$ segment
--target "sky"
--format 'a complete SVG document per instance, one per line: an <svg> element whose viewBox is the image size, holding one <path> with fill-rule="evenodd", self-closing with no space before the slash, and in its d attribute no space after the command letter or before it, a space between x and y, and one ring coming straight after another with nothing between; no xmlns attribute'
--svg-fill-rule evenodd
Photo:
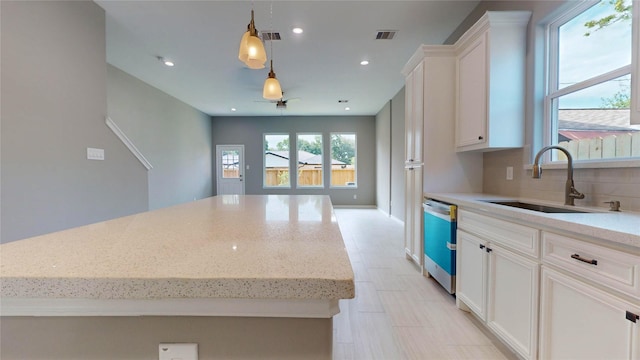
<svg viewBox="0 0 640 360"><path fill-rule="evenodd" d="M560 88L586 79L591 76L613 70L631 63L631 21L622 21L596 31L590 30L591 36L583 35L589 30L583 25L586 21L599 19L607 15L616 13L612 6L607 0L595 5L581 15L561 27L560 32L560 41L562 45L560 49ZM626 81L615 80L596 86L592 89L580 91L561 98L560 108L600 108L602 104L602 98L609 98L622 89L619 84L628 83L629 77L625 77Z"/></svg>

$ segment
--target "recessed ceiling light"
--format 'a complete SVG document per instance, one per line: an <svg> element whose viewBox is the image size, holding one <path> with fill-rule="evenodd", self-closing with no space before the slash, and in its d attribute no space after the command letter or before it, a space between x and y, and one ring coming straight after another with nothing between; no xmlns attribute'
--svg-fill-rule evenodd
<svg viewBox="0 0 640 360"><path fill-rule="evenodd" d="M293 33L297 34L301 34L303 33L303 29L299 27L296 27L292 29Z"/></svg>
<svg viewBox="0 0 640 360"><path fill-rule="evenodd" d="M176 64L170 60L163 58L165 57L158 56L157 59L163 63L165 65L169 67L172 67Z"/></svg>
<svg viewBox="0 0 640 360"><path fill-rule="evenodd" d="M369 61L368 60L364 60L360 62L360 65L368 65L369 63Z"/></svg>
<svg viewBox="0 0 640 360"><path fill-rule="evenodd" d="M237 109L235 108L231 108L232 113L233 112L237 111Z"/></svg>
<svg viewBox="0 0 640 360"><path fill-rule="evenodd" d="M349 111L350 109L350 107L345 107L345 111Z"/></svg>

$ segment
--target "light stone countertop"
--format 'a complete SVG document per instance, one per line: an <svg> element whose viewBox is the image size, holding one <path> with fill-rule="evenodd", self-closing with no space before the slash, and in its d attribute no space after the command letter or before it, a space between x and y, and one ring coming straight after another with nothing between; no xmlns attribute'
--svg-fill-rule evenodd
<svg viewBox="0 0 640 360"><path fill-rule="evenodd" d="M249 195L245 196L227 195L213 197L189 203L138 214L0 245L0 297L5 298L125 299L130 300L216 298L239 299L338 299L353 298L355 293L354 275L329 196Z"/></svg>
<svg viewBox="0 0 640 360"><path fill-rule="evenodd" d="M425 193L423 196L457 205L464 209L469 209L508 219L516 220L537 227L551 230L556 229L581 236L607 241L614 245L621 246L636 253L640 253L640 213L624 211L618 212L609 211L605 208L573 207L547 201L510 197L500 195L465 193ZM589 213L545 213L489 203L485 200L518 200L524 202L560 207L564 207L587 211Z"/></svg>

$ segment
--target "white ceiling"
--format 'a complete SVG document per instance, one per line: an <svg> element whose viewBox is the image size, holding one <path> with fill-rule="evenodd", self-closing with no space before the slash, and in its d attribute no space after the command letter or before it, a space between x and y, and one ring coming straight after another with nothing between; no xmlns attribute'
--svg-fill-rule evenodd
<svg viewBox="0 0 640 360"><path fill-rule="evenodd" d="M253 1L257 30L281 32L282 40L273 42L274 70L287 98L298 98L289 102L287 110L276 109L276 105L262 100L262 87L269 69L251 70L237 59L239 41L249 22L252 1L129 1L95 0L106 11L107 31L107 62L118 68L212 116L335 115L374 115L402 88L404 80L399 71L420 44L440 44L448 37L479 2L458 0L434 1ZM374 40L377 30L398 30L394 40ZM157 60L157 55L170 59L177 64L170 69ZM304 28L303 35L294 35L291 30L296 26ZM337 103L339 99L347 99L351 111L345 111L345 105ZM366 66L359 65L363 58L371 62ZM267 55L271 55L267 41Z"/></svg>

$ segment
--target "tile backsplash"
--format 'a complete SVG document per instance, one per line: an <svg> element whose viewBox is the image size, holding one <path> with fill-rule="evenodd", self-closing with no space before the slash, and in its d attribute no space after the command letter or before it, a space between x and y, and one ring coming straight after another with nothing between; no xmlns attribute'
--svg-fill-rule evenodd
<svg viewBox="0 0 640 360"><path fill-rule="evenodd" d="M564 202L564 189L566 178L566 169L544 169L542 177L538 179L531 178L531 170L524 170L523 149L514 149L484 153L483 192L500 195L560 202ZM577 190L585 194L585 199L576 199L575 204L579 206L593 206L608 209L607 201L618 200L621 204L621 210L640 212L640 167L628 168L574 169L574 183ZM513 180L506 180L506 170L507 166L513 166Z"/></svg>

